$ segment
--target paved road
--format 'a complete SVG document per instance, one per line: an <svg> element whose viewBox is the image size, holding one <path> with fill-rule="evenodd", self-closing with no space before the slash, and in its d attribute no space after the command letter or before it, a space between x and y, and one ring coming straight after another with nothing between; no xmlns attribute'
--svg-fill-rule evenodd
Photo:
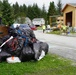
<svg viewBox="0 0 76 75"><path fill-rule="evenodd" d="M72 59L76 61L76 37L63 36L51 34L42 33L42 31L40 30L36 31L34 31L35 34L37 38L38 39L42 41L44 41L48 43L49 45L49 54L50 52L53 53L57 54L66 58L68 58Z"/></svg>

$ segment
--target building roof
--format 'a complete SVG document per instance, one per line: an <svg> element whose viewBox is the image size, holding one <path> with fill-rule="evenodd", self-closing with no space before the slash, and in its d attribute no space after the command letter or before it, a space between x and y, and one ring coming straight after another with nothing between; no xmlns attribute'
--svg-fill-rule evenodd
<svg viewBox="0 0 76 75"><path fill-rule="evenodd" d="M45 20L42 18L34 18L33 21L41 21L42 19Z"/></svg>
<svg viewBox="0 0 76 75"><path fill-rule="evenodd" d="M62 13L64 11L67 6L69 6L76 7L76 3L69 3L67 4L66 4L62 10Z"/></svg>

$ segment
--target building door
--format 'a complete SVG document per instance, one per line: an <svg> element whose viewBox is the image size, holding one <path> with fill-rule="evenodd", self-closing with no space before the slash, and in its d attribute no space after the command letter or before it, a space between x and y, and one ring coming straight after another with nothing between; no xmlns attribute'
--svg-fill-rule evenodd
<svg viewBox="0 0 76 75"><path fill-rule="evenodd" d="M66 13L66 25L70 25L68 26L72 27L72 12L68 12L70 13Z"/></svg>

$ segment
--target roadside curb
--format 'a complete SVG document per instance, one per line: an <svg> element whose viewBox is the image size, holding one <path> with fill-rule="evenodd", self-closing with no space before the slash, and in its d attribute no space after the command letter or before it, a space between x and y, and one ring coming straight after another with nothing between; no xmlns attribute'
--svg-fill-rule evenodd
<svg viewBox="0 0 76 75"><path fill-rule="evenodd" d="M65 36L72 37L76 37L76 34L66 34L68 35L64 34L61 34L61 36Z"/></svg>

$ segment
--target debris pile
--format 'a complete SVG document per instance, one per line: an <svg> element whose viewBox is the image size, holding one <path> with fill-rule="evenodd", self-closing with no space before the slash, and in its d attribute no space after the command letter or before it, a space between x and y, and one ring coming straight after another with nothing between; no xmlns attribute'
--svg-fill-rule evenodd
<svg viewBox="0 0 76 75"><path fill-rule="evenodd" d="M2 62L7 60L8 63L23 62L33 60L38 61L42 59L48 52L48 44L45 42L40 41L36 38L34 33L30 28L26 28L22 27L18 26L20 27L12 28L10 27L8 31L9 34L6 36L4 36L4 37L0 39L0 46L1 44L0 49L0 62Z"/></svg>

